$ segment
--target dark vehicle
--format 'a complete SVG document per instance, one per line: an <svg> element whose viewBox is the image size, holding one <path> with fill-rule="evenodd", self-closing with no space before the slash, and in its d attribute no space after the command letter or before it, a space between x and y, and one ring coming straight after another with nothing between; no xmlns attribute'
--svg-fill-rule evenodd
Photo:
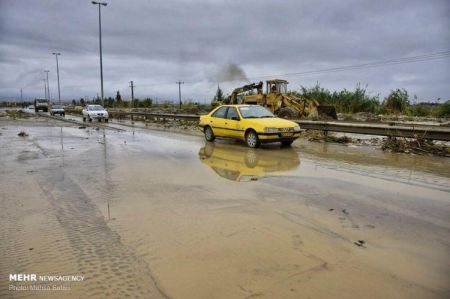
<svg viewBox="0 0 450 299"><path fill-rule="evenodd" d="M44 112L48 112L49 110L49 103L47 99L42 99L36 98L34 101L34 106L35 112L39 112L37 111L42 110Z"/></svg>
<svg viewBox="0 0 450 299"><path fill-rule="evenodd" d="M56 115L56 114L60 115L64 117L65 115L65 110L63 105L52 105L50 111L50 115Z"/></svg>

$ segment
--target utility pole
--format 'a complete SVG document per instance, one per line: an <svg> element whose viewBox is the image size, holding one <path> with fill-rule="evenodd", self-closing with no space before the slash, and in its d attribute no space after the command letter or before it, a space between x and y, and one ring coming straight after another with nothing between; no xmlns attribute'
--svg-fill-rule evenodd
<svg viewBox="0 0 450 299"><path fill-rule="evenodd" d="M22 87L20 90L20 97L22 103L23 101L23 96Z"/></svg>
<svg viewBox="0 0 450 299"><path fill-rule="evenodd" d="M130 105L131 103L130 107L131 106L130 108L134 107L134 86L133 81L130 81L131 93L131 101Z"/></svg>
<svg viewBox="0 0 450 299"><path fill-rule="evenodd" d="M43 71L46 72L47 89L47 91L48 101L52 100L50 98L50 94L49 83L48 76L49 70L47 70Z"/></svg>
<svg viewBox="0 0 450 299"><path fill-rule="evenodd" d="M56 59L57 69L57 74L58 90L58 104L61 104L60 91L60 86L59 73L58 56L62 54L58 52L54 52L51 54L55 55Z"/></svg>
<svg viewBox="0 0 450 299"><path fill-rule="evenodd" d="M181 84L184 84L184 82L179 81L175 83L179 85L179 104L180 110L182 105L181 96Z"/></svg>
<svg viewBox="0 0 450 299"><path fill-rule="evenodd" d="M101 2L91 1L92 4L97 5L98 5L99 13L99 42L100 62L100 66L101 86L101 96L102 104L104 107L104 97L103 80L103 76L102 57L102 40L101 21L101 6L105 6L108 4L105 2Z"/></svg>

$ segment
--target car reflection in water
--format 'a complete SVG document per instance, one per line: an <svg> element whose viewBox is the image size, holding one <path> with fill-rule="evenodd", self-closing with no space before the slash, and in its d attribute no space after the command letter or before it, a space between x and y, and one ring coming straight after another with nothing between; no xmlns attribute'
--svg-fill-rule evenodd
<svg viewBox="0 0 450 299"><path fill-rule="evenodd" d="M220 176L229 180L242 182L249 181L259 178L280 175L284 172L298 168L300 164L300 159L298 153L292 148L260 149L252 149L234 145L206 142L204 147L200 148L199 155L202 162L210 167Z"/></svg>

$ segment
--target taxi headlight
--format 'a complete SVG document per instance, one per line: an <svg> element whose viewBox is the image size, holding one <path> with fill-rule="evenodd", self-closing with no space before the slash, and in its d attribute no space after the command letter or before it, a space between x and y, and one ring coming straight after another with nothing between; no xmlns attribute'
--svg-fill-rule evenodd
<svg viewBox="0 0 450 299"><path fill-rule="evenodd" d="M300 127L301 126L295 126L294 129L295 132L299 132L301 130Z"/></svg>
<svg viewBox="0 0 450 299"><path fill-rule="evenodd" d="M277 133L278 131L278 129L276 128L267 127L265 128L264 129L264 133Z"/></svg>

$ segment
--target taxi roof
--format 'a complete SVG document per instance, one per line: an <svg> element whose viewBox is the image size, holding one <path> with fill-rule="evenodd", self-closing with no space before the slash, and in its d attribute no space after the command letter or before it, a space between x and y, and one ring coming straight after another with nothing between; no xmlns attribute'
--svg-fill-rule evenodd
<svg viewBox="0 0 450 299"><path fill-rule="evenodd" d="M221 107L242 107L257 106L261 106L259 105L242 104L225 104L223 105L218 106Z"/></svg>

